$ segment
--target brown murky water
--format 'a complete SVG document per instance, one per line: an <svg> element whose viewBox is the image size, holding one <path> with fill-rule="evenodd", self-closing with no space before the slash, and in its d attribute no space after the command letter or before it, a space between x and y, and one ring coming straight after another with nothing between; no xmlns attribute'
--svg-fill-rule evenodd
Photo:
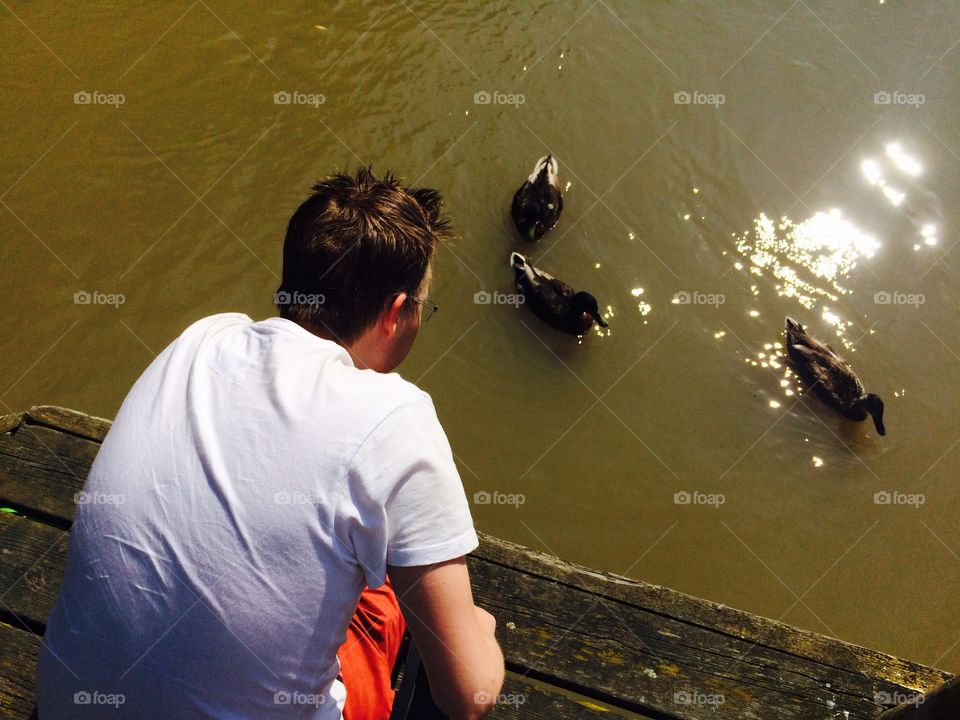
<svg viewBox="0 0 960 720"><path fill-rule="evenodd" d="M272 7L245 2L62 6L15 3L1 13L2 81L0 413L51 402L110 417L144 366L192 320L236 309L259 319L271 315L285 222L317 175L369 162L443 191L462 238L438 257L432 296L441 307L401 372L433 394L467 486L479 528L584 564L636 577L957 672L960 668L960 540L957 471L960 466L960 318L958 314L960 198L960 17L953 2L802 2L720 3L349 3ZM803 395L777 355L785 313L846 352L869 388L886 400L887 436L844 420ZM475 302L476 293L511 292L508 251L525 248L544 268L599 297L611 328L576 341L543 327L525 308ZM532 249L516 239L507 214L511 196L538 157L550 151L559 158L566 206L559 225Z"/></svg>

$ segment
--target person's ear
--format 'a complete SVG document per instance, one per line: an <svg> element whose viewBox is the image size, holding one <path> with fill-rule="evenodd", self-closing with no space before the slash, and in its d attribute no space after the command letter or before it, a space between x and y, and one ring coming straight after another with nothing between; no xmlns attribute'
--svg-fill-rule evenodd
<svg viewBox="0 0 960 720"><path fill-rule="evenodd" d="M381 327L388 338L393 337L397 330L399 323L401 314L408 297L407 293L400 293L387 308L381 316Z"/></svg>

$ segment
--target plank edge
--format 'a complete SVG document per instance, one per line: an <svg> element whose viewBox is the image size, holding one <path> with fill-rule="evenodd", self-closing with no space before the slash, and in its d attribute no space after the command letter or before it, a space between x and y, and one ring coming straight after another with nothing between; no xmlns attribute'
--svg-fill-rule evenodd
<svg viewBox="0 0 960 720"><path fill-rule="evenodd" d="M38 405L30 408L26 413L22 413L23 421L29 422L97 442L101 443L112 425L112 421L55 405Z"/></svg>

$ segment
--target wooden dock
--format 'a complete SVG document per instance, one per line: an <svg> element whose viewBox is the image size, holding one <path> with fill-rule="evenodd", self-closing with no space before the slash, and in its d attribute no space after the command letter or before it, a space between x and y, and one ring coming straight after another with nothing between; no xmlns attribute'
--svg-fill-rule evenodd
<svg viewBox="0 0 960 720"><path fill-rule="evenodd" d="M907 698L934 690L952 677L948 673L653 585L591 570L493 537L483 536L480 547L469 560L476 602L498 617L498 634L510 671L495 718L594 718L641 717L692 720L753 718L759 720L871 720ZM34 706L34 671L45 623L54 603L64 568L75 495L80 490L110 422L61 408L43 405L24 413L0 417L0 505L18 512L0 512L0 720L29 718ZM922 712L923 704L898 710L897 718L960 717L960 710L951 702L952 711L932 715Z"/></svg>

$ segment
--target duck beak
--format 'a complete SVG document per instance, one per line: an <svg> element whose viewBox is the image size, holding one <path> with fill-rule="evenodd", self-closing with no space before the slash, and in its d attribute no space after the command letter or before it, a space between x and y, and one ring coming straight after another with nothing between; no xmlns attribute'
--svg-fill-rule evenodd
<svg viewBox="0 0 960 720"><path fill-rule="evenodd" d="M607 328L608 326L607 322L603 318L599 313L600 312L596 312L591 314L594 320L603 328Z"/></svg>
<svg viewBox="0 0 960 720"><path fill-rule="evenodd" d="M534 225L531 225L529 230L527 234L528 239L532 241L536 239L535 235L536 231L536 224L532 224Z"/></svg>
<svg viewBox="0 0 960 720"><path fill-rule="evenodd" d="M885 436L885 428L883 422L882 417L873 416L873 418L875 425L877 431L880 436Z"/></svg>

